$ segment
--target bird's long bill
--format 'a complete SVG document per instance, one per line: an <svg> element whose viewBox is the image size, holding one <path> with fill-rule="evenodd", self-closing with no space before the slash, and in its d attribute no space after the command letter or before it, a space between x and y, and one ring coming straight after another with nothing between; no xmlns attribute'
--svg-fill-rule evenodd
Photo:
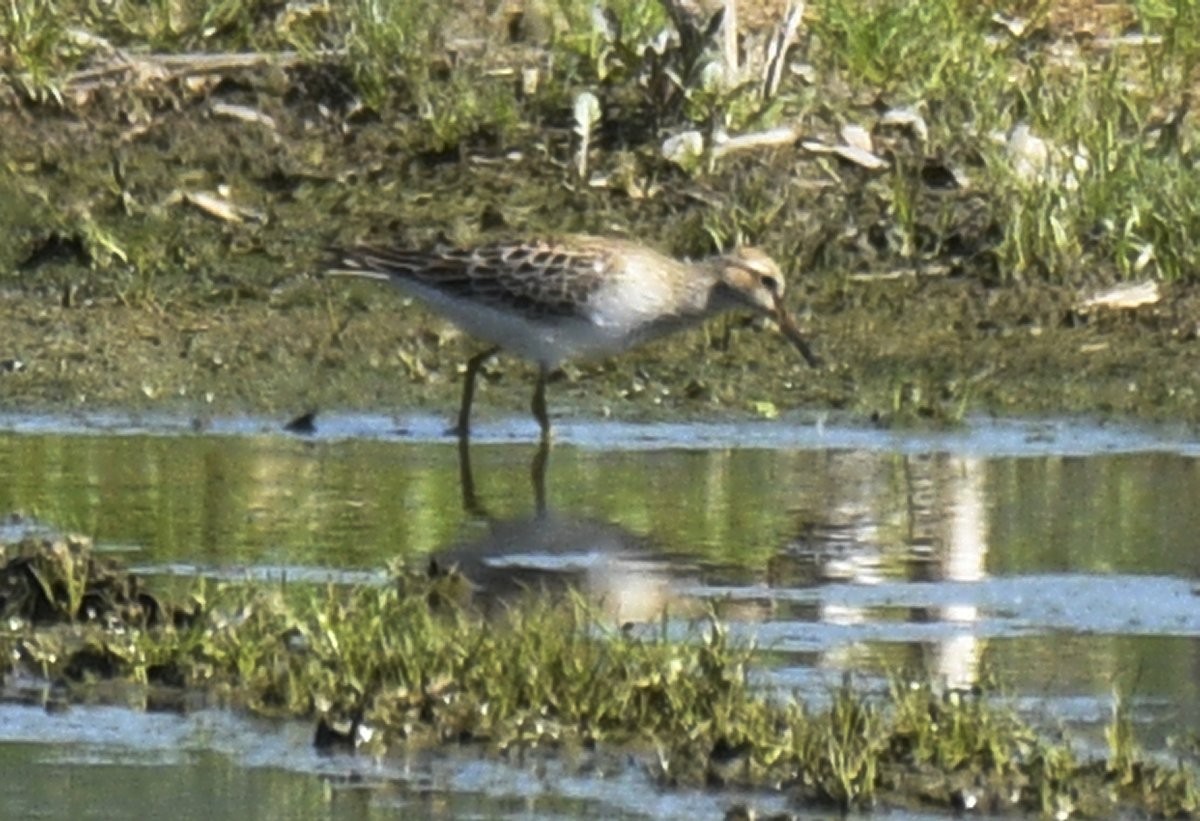
<svg viewBox="0 0 1200 821"><path fill-rule="evenodd" d="M812 349L792 317L785 309L781 302L777 302L775 316L776 321L782 333L797 349L811 367L818 368L823 364L821 359Z"/></svg>

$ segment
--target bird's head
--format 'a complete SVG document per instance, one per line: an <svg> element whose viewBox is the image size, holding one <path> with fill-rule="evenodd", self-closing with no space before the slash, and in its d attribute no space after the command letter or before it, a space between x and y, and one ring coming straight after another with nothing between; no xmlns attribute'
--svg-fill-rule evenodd
<svg viewBox="0 0 1200 821"><path fill-rule="evenodd" d="M721 257L717 261L720 280L735 299L754 311L772 318L779 326L782 333L800 352L811 367L819 367L822 361L811 349L795 322L784 306L785 282L781 268L768 254L754 247L740 247Z"/></svg>
<svg viewBox="0 0 1200 821"><path fill-rule="evenodd" d="M785 286L783 274L778 264L764 252L754 247L740 247L719 258L719 274L722 282L737 300L759 313L774 316L782 302Z"/></svg>

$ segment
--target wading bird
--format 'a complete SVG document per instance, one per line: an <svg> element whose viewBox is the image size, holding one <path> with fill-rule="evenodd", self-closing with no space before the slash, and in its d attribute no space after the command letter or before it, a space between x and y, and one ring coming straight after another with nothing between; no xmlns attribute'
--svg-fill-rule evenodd
<svg viewBox="0 0 1200 821"><path fill-rule="evenodd" d="M552 240L501 242L470 248L421 251L363 245L339 250L340 262L326 273L388 282L420 300L490 346L467 361L456 434L467 437L477 373L488 359L503 350L537 364L539 370L531 408L545 440L551 432L544 391L548 375L567 361L615 354L670 333L691 327L726 311L745 309L771 318L813 368L821 364L783 304L785 285L780 267L762 251L749 247L694 262L679 261L640 244L624 239L574 235Z"/></svg>

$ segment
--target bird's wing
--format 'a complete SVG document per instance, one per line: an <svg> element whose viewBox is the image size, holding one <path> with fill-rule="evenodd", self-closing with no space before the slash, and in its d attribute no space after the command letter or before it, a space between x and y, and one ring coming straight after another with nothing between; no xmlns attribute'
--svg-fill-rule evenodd
<svg viewBox="0 0 1200 821"><path fill-rule="evenodd" d="M433 290L447 297L468 300L502 310L539 318L585 317L588 299L601 284L612 262L611 257L603 248L546 241L498 243L467 249L439 249L419 251L371 246L359 246L342 251L338 273L378 277L384 274L402 287L407 283Z"/></svg>

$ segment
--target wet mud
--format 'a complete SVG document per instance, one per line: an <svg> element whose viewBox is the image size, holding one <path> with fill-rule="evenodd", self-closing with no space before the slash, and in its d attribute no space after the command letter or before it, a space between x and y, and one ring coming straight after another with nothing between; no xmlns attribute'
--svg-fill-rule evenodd
<svg viewBox="0 0 1200 821"><path fill-rule="evenodd" d="M204 414L238 411L296 414L309 410L454 409L464 360L480 348L457 329L383 286L320 279L331 245L370 238L414 245L579 231L628 234L680 255L704 255L730 224L779 259L790 281L788 300L827 365L811 371L773 330L735 316L605 362L574 363L555 379L548 394L552 414L637 419L766 417L798 408L844 412L852 418L908 422L953 422L969 412L1016 414L1048 412L1194 421L1200 418L1200 397L1194 365L1200 297L1189 284L1165 285L1159 302L1133 309L1087 311L1082 301L1111 277L1018 281L998 268L992 249L997 224L980 220L970 192L923 191L918 226L929 252L901 260L878 235L889 219L881 180L845 169L838 186L811 186L819 171L788 147L728 164L703 182L676 173L648 200L610 189L583 190L537 154L561 150L553 125L512 145L469 144L452 156L432 156L405 145L405 125L318 108L314 90L290 96L254 75L198 96L170 93L152 110L130 111L136 97L117 93L72 113L0 108L0 166L0 292L0 409L128 408ZM477 411L486 416L526 412L533 370L503 357L487 369ZM217 98L254 107L272 117L272 128L214 117L211 104ZM244 210L221 216L197 207L189 192L220 190ZM615 148L605 156L613 163L631 158Z"/></svg>

